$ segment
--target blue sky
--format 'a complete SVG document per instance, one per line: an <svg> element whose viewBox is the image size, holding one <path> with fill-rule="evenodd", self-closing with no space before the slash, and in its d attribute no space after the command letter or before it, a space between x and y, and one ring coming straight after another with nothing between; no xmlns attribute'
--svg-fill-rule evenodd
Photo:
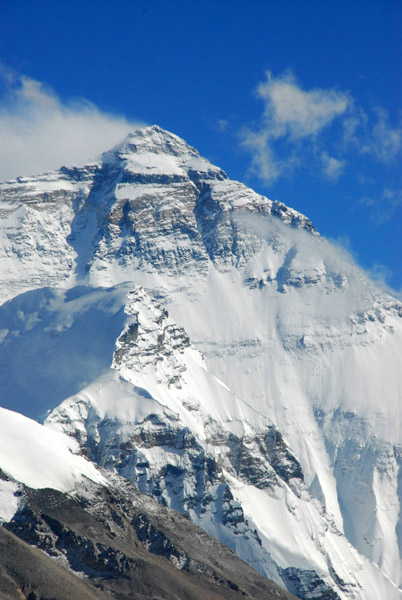
<svg viewBox="0 0 402 600"><path fill-rule="evenodd" d="M181 136L213 162L224 168L230 177L242 181L271 198L278 199L309 216L319 231L348 247L360 264L398 291L402 291L402 167L402 4L400 0L240 1L219 0L194 3L175 1L71 0L65 3L43 0L1 0L0 11L0 179L42 171L93 157L122 139L127 131L139 124L157 124Z"/></svg>

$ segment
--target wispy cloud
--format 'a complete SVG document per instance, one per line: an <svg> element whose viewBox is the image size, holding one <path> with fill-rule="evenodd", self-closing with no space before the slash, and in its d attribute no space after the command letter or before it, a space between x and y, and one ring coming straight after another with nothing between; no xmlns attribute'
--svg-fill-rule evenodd
<svg viewBox="0 0 402 600"><path fill-rule="evenodd" d="M286 161L281 161L278 157L273 147L271 137L268 131L261 129L258 131L245 128L241 133L241 142L244 148L248 150L252 157L251 171L267 183L269 183L277 179L285 170L290 171L292 163L292 158L289 152Z"/></svg>
<svg viewBox="0 0 402 600"><path fill-rule="evenodd" d="M388 162L393 160L401 150L402 146L402 127L394 127L390 126L387 111L382 108L376 108L375 111L377 119L372 128L371 133L366 144L362 146L362 151L370 153L374 155L383 162Z"/></svg>
<svg viewBox="0 0 402 600"><path fill-rule="evenodd" d="M218 119L216 122L216 130L222 133L226 131L229 125L229 121L225 119Z"/></svg>
<svg viewBox="0 0 402 600"><path fill-rule="evenodd" d="M369 276L376 284L382 291L395 297L402 302L402 289L396 289L390 286L388 282L392 278L393 274L391 269L385 265L377 263L374 263L371 267L366 270Z"/></svg>
<svg viewBox="0 0 402 600"><path fill-rule="evenodd" d="M343 137L346 147L352 147L358 153L372 156L375 159L383 163L392 163L398 155L402 149L402 126L399 124L395 126L391 125L388 113L383 107L376 107L371 112L370 116L360 108L356 108L353 114L344 119L343 124L344 133Z"/></svg>
<svg viewBox="0 0 402 600"><path fill-rule="evenodd" d="M389 282L394 274L391 268L383 264L375 262L370 265L372 266L362 266L358 255L354 249L351 241L348 235L344 234L335 238L326 238L331 244L337 248L338 252L340 252L344 259L348 260L360 267L379 288L384 292L402 300L402 289L396 289L389 285Z"/></svg>
<svg viewBox="0 0 402 600"><path fill-rule="evenodd" d="M328 155L327 151L322 151L321 156L322 166L324 174L327 178L333 181L337 181L342 173L346 165L346 161L337 159Z"/></svg>
<svg viewBox="0 0 402 600"><path fill-rule="evenodd" d="M402 191L389 188L385 188L379 197L369 197L367 196L361 199L360 203L368 208L372 222L378 225L385 223L391 219L402 207Z"/></svg>
<svg viewBox="0 0 402 600"><path fill-rule="evenodd" d="M390 163L398 157L402 149L402 125L392 126L386 109L379 107L373 109L370 114L366 113L348 93L334 88L325 89L319 88L304 90L290 71L276 77L267 71L265 80L258 85L255 92L258 99L264 103L261 118L251 126L244 127L240 133L241 144L251 155L251 171L268 184L285 175L290 175L296 167L312 166L324 177L333 182L340 177L353 157L365 155L378 162Z"/></svg>
<svg viewBox="0 0 402 600"><path fill-rule="evenodd" d="M264 102L263 114L258 124L243 129L240 135L242 145L252 154L252 170L269 184L285 172L289 171L302 161L302 155L308 145L312 154L316 153L317 142L321 133L332 124L334 120L345 114L351 104L351 100L347 94L334 89L323 89L303 90L293 75L289 72L275 78L271 72L267 72L265 81L259 84L256 91L257 97ZM337 179L344 165L341 160L331 157L325 152L320 152L323 174L330 179ZM279 146L286 147L286 158L280 158Z"/></svg>
<svg viewBox="0 0 402 600"><path fill-rule="evenodd" d="M2 92L0 99L0 180L6 180L21 175L35 174L58 167L64 164L78 163L94 157L118 143L128 132L142 124L129 121L123 117L105 113L100 110L92 103L84 99L63 102L51 89L40 82L25 76L20 76L1 66L0 71L0 88Z"/></svg>

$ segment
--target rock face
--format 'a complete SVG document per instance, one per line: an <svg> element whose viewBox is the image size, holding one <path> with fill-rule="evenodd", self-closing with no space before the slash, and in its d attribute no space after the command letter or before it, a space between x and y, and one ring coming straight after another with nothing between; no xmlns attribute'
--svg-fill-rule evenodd
<svg viewBox="0 0 402 600"><path fill-rule="evenodd" d="M402 391L399 362L402 345L402 304L379 291L347 256L320 237L306 217L231 180L178 137L154 127L138 130L93 163L0 185L1 289L5 302L0 310L1 403L35 417L49 410L45 424L73 436L90 459L130 480L136 487L185 515L236 551L242 558L301 598L400 598L400 502L401 434L399 404ZM139 516L135 525L137 537L147 534L149 547L158 547L165 542Z"/></svg>

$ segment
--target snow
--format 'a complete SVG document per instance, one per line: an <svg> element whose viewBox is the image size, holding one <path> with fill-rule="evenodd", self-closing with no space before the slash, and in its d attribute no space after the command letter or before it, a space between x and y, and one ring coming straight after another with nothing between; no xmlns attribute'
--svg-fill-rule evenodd
<svg viewBox="0 0 402 600"><path fill-rule="evenodd" d="M52 430L20 414L0 407L0 469L9 477L28 486L36 489L49 487L64 492L69 492L73 490L76 484L82 477L86 477L99 484L105 483L105 479L89 461L76 454L79 450L78 443L66 435ZM2 482L2 494L13 491L13 487L6 482ZM10 506L10 513L2 516L6 521L16 506L15 500Z"/></svg>
<svg viewBox="0 0 402 600"><path fill-rule="evenodd" d="M146 153L139 155L128 155L126 170L131 173L167 175L169 176L176 175L180 176L184 178L186 174L184 170L177 166L177 162L174 157L155 154L156 153Z"/></svg>
<svg viewBox="0 0 402 600"><path fill-rule="evenodd" d="M102 155L101 160L114 164L120 161L124 162L125 170L130 173L175 176L186 178L188 170L192 170L207 173L213 172L222 174L221 170L199 155L197 151L189 146L177 136L163 131L157 126L143 128L131 133L119 144L110 151Z"/></svg>
<svg viewBox="0 0 402 600"><path fill-rule="evenodd" d="M13 481L8 481L0 479L0 522L7 522L11 520L17 511L19 507L19 499L18 494L19 486L17 482Z"/></svg>
<svg viewBox="0 0 402 600"><path fill-rule="evenodd" d="M234 434L245 435L270 423L267 419L246 402L236 397L228 387L210 374L200 353L192 348L184 346L176 351L171 358L158 358L155 362L133 355L133 363L114 366L118 371L106 368L104 373L72 399L68 399L58 407L57 412L63 413L67 407L74 406L77 398L89 403L100 419L117 419L121 423L141 423L148 414L166 414L178 415L183 423L205 440L204 423L210 419L225 424ZM133 321L131 315L135 314L140 323L139 352L143 352L146 358L157 344L158 334L167 328L176 326L167 316L163 322L163 328L157 329L156 321L160 316L156 303L141 289L129 292L128 284L123 284L112 290L93 290L73 289L67 294L59 294L52 308L52 327L58 330L58 350L60 363L67 360L72 348L70 343L64 346L61 334L67 326L59 315L68 315L68 328L73 328L75 319L80 318L84 304L86 321L90 321L90 305L93 310L100 306L109 308L108 314L104 307L102 328L109 328L108 319L115 319L115 314L119 315L121 331ZM43 315L37 335L40 339L49 327ZM180 373L180 386L172 390L170 380L175 372ZM24 315L24 324L29 323L31 317ZM122 309L126 305L124 319ZM73 308L76 302L78 310ZM133 299L130 305L130 295Z"/></svg>
<svg viewBox="0 0 402 600"><path fill-rule="evenodd" d="M257 527L261 538L270 547L270 554L277 564L284 568L290 565L297 566L302 569L313 569L324 579L329 565L336 569L337 575L347 584L348 594L337 591L341 598L377 598L398 599L402 596L400 590L388 580L380 577L378 567L360 556L353 546L332 526L319 519L312 503L303 501L304 499L292 494L274 498L264 491L251 486L242 484L232 479L232 489L236 499L241 502L246 514ZM320 552L320 548L325 548L325 553Z"/></svg>

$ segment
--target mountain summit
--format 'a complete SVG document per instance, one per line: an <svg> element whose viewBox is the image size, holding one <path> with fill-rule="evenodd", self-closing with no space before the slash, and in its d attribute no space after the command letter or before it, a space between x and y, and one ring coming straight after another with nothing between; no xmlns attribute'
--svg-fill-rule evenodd
<svg viewBox="0 0 402 600"><path fill-rule="evenodd" d="M158 176L171 177L177 182L185 180L190 175L201 174L205 177L224 179L228 178L225 173L200 156L198 152L179 137L156 126L139 129L127 135L125 139L111 150L101 155L100 159L103 164L108 164L122 166L127 173L150 178L155 177L154 182L158 182Z"/></svg>
<svg viewBox="0 0 402 600"><path fill-rule="evenodd" d="M0 184L0 272L4 305L0 306L0 386L3 406L33 417L43 416L45 426L73 437L92 461L130 480L139 489L187 517L236 551L243 560L302 599L343 599L402 598L399 549L402 543L400 521L402 448L400 410L402 379L399 364L402 345L402 304L379 290L344 252L321 237L307 217L232 180L176 136L155 126L134 131L120 144L83 167L63 167L56 172Z"/></svg>

